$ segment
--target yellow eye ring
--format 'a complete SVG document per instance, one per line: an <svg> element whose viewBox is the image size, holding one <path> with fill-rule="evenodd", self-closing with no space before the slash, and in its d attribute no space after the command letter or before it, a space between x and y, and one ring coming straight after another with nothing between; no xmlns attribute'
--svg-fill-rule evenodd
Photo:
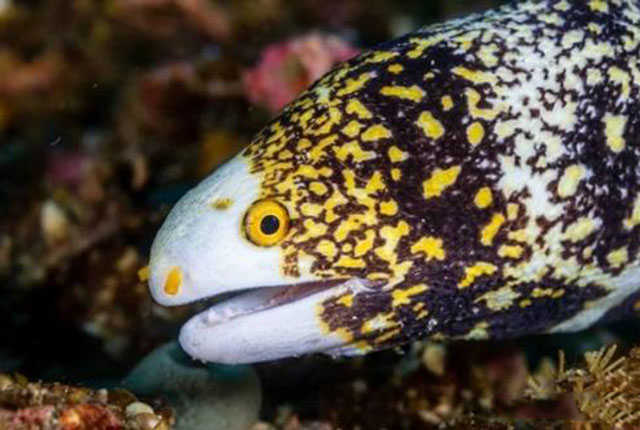
<svg viewBox="0 0 640 430"><path fill-rule="evenodd" d="M289 229L289 216L286 208L278 202L273 200L259 200L251 205L246 214L244 221L246 234L249 240L256 245L266 247L273 246L280 242L286 235Z"/></svg>

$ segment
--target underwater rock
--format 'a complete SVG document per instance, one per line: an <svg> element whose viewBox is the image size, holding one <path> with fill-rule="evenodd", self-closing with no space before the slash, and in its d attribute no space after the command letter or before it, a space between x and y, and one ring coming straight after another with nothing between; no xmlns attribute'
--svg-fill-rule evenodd
<svg viewBox="0 0 640 430"><path fill-rule="evenodd" d="M161 347L145 358L138 365L125 379L124 386L138 395L162 396L176 409L176 430L203 430L207 429L226 430L245 430L250 427L257 421L261 402L261 390L259 380L254 370L247 366L206 365L195 362L184 353L174 341Z"/></svg>

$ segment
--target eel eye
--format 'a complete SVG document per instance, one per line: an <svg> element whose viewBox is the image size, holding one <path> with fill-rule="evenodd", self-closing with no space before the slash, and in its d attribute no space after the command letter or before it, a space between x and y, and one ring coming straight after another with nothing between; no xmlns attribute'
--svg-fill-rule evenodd
<svg viewBox="0 0 640 430"><path fill-rule="evenodd" d="M244 221L246 234L250 241L259 246L269 247L278 244L286 235L289 228L289 216L285 207L277 201L271 200L259 200L251 205L246 214Z"/></svg>

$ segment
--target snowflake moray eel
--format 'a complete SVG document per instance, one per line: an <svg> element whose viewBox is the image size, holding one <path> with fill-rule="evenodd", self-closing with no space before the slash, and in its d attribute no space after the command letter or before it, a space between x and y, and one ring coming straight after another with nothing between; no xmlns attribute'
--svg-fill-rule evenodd
<svg viewBox="0 0 640 430"><path fill-rule="evenodd" d="M183 197L171 212L153 243L148 274L152 295L163 305L177 305L230 292L239 293L191 319L182 329L179 341L193 358L228 363L253 362L317 352L335 355L364 353L418 339L485 339L579 330L600 322L632 315L640 306L640 0L546 0L519 2L479 14L428 27L373 48L327 74L291 104L239 154Z"/></svg>

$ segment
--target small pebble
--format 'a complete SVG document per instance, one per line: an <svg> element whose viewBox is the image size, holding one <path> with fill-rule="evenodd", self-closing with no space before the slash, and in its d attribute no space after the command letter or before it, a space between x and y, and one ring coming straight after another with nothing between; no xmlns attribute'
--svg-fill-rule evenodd
<svg viewBox="0 0 640 430"><path fill-rule="evenodd" d="M424 348L422 356L422 362L426 369L437 376L444 376L446 366L446 348L441 344L429 342Z"/></svg>
<svg viewBox="0 0 640 430"><path fill-rule="evenodd" d="M161 421L159 417L152 413L143 412L141 413L135 414L134 421L137 429L144 430L152 430L157 428ZM127 409L127 415L129 412Z"/></svg>
<svg viewBox="0 0 640 430"><path fill-rule="evenodd" d="M66 240L69 234L69 222L65 213L55 202L48 200L42 205L40 217L41 230L47 243L51 244Z"/></svg>
<svg viewBox="0 0 640 430"><path fill-rule="evenodd" d="M128 417L132 417L144 413L154 415L154 410L148 404L141 402L134 402L126 407L125 412Z"/></svg>
<svg viewBox="0 0 640 430"><path fill-rule="evenodd" d="M13 385L13 381L9 376L2 374L0 374L0 391L5 390L12 386Z"/></svg>

